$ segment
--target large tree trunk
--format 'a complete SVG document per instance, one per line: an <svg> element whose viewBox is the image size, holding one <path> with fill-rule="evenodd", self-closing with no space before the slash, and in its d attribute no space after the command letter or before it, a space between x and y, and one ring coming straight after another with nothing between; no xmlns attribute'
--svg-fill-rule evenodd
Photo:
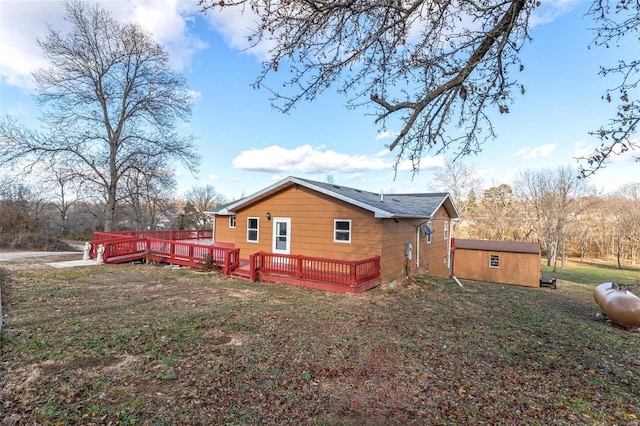
<svg viewBox="0 0 640 426"><path fill-rule="evenodd" d="M107 232L112 231L114 226L116 213L116 198L117 194L116 190L117 186L113 181L108 188L108 196L106 206L106 211L104 227L104 231Z"/></svg>

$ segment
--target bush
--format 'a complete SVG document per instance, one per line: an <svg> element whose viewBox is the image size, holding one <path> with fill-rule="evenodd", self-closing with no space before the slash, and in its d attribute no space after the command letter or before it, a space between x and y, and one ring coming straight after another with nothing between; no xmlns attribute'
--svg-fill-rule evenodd
<svg viewBox="0 0 640 426"><path fill-rule="evenodd" d="M28 250L51 251L73 251L74 249L68 244L52 236L34 232L32 233L3 233L0 239L0 248L9 249Z"/></svg>

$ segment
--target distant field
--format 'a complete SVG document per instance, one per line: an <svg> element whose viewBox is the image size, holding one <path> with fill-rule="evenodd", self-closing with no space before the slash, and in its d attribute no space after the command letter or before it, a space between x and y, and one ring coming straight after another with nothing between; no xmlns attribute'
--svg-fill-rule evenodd
<svg viewBox="0 0 640 426"><path fill-rule="evenodd" d="M607 282L617 282L629 284L640 284L640 265L633 266L629 265L624 266L623 269L619 269L614 259L604 260L586 260L582 262L572 259L565 263L565 268L561 268L560 261L558 263L556 272L552 272L552 267L546 267L546 259L543 259L542 268L543 275L546 277L556 277L557 279L572 283L594 285Z"/></svg>
<svg viewBox="0 0 640 426"><path fill-rule="evenodd" d="M335 294L277 284L236 282L219 275L141 265L112 265L66 269L4 262L12 277L4 292L8 309L0 354L0 424L227 425L263 424L350 425L587 424L638 424L640 417L640 334L596 319L598 308L592 298L593 284L617 277L615 270L599 267L589 270L572 263L563 273L557 289L530 288L465 281L462 289L452 281L425 278L390 289L379 288L359 295Z"/></svg>

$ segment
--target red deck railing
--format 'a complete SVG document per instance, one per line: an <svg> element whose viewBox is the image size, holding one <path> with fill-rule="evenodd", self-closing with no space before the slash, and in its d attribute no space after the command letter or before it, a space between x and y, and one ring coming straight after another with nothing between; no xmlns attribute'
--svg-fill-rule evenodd
<svg viewBox="0 0 640 426"><path fill-rule="evenodd" d="M114 236L125 237L152 238L168 240L188 240L213 239L213 231L209 229L205 230L159 230L137 231L121 231L99 232L94 232L93 238L98 241L114 239Z"/></svg>
<svg viewBox="0 0 640 426"><path fill-rule="evenodd" d="M104 246L103 258L105 263L119 263L142 259L157 261L197 268L202 268L208 265L221 267L224 275L230 275L240 267L240 250L228 244L204 244L192 241L180 241L187 239L199 239L211 235L211 231L124 231L120 232L95 232L91 250L91 258L96 258L98 245ZM250 256L248 280L253 281L259 280L287 283L325 290L344 292L363 292L380 284L380 256L354 261L350 261L303 256L258 252Z"/></svg>
<svg viewBox="0 0 640 426"><path fill-rule="evenodd" d="M148 251L147 256L155 260L164 261L169 263L201 268L207 265L212 265L221 266L225 275L229 275L232 270L238 267L240 260L240 250L232 247L224 247L213 245L203 245L191 242L175 241L152 238L147 238L148 244Z"/></svg>
<svg viewBox="0 0 640 426"><path fill-rule="evenodd" d="M358 287L379 284L380 274L380 256L354 261L310 257L297 255L289 255L264 252L259 252L251 255L250 262L251 280L260 279L272 280L278 276L293 278L294 282L288 280L288 282L303 284L312 282L321 282L338 286Z"/></svg>

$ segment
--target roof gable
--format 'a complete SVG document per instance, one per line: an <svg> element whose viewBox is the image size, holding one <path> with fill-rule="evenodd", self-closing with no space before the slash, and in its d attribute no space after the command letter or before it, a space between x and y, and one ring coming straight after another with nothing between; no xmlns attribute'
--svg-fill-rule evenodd
<svg viewBox="0 0 640 426"><path fill-rule="evenodd" d="M294 177L289 177L249 196L221 207L208 213L219 214L232 214L237 211L272 195L284 189L298 185L372 212L376 218L432 218L440 207L444 206L451 218L459 218L458 213L448 193L389 194L378 194L354 188Z"/></svg>

